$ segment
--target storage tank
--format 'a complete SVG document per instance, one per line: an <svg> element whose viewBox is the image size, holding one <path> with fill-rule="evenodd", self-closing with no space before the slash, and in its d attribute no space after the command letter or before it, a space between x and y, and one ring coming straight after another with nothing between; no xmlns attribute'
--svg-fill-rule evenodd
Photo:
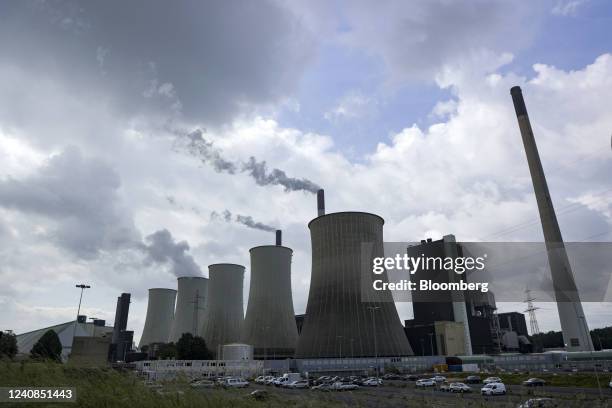
<svg viewBox="0 0 612 408"><path fill-rule="evenodd" d="M209 290L205 306L206 312L202 332L209 350L217 356L221 354L220 346L240 341L242 324L244 320L243 301L243 286L245 266L228 263L209 264Z"/></svg>
<svg viewBox="0 0 612 408"><path fill-rule="evenodd" d="M253 346L248 344L234 343L229 344L222 345L222 360L231 360L235 361L240 360L253 360Z"/></svg>
<svg viewBox="0 0 612 408"><path fill-rule="evenodd" d="M173 289L163 288L151 288L148 292L148 303L145 322L139 344L139 348L154 343L165 343L169 338L174 318L174 311L177 291Z"/></svg>
<svg viewBox="0 0 612 408"><path fill-rule="evenodd" d="M312 270L310 287L305 319L296 350L296 358L321 358L395 356L407 356L413 354L402 327L391 293L387 291L377 292L374 299L362 299L361 284L361 274L363 266L371 268L373 257L384 257L383 240L383 227L384 221L380 216L362 212L344 212L324 214L324 203L319 202L318 206L320 215L309 223L312 249ZM362 255L362 244L372 245L366 255ZM385 273L378 275L377 279L387 280Z"/></svg>
<svg viewBox="0 0 612 408"><path fill-rule="evenodd" d="M280 231L277 231L277 245L267 245L250 248L251 275L248 305L242 332L242 343L253 345L255 358L284 358L293 357L298 337L293 305L291 287L291 265L293 250L282 245Z"/></svg>
<svg viewBox="0 0 612 408"><path fill-rule="evenodd" d="M188 276L177 278L178 286L174 316L168 342L177 342L184 333L190 333L195 336L202 336L200 329L204 319L208 285L208 279L203 277Z"/></svg>

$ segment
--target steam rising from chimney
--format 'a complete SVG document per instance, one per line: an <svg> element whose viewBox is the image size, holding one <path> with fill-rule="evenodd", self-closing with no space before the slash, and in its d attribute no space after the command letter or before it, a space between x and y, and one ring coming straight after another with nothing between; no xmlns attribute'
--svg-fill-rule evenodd
<svg viewBox="0 0 612 408"><path fill-rule="evenodd" d="M176 149L184 150L191 155L200 159L201 162L212 166L216 171L235 175L238 171L247 173L254 179L257 184L262 186L271 185L279 185L284 187L285 191L306 191L312 193L316 193L319 188L316 184L309 180L304 178L296 178L290 177L282 170L275 168L268 172L265 161L259 161L254 157L250 157L248 162L239 163L226 160L222 155L221 151L213 146L212 142L206 140L203 136L203 130L197 129L185 135L178 131L171 131L175 134L179 136L175 144Z"/></svg>
<svg viewBox="0 0 612 408"><path fill-rule="evenodd" d="M169 264L176 277L191 276L202 276L201 270L193 258L188 252L190 248L189 244L185 241L176 242L168 230L164 229L155 232L145 238L146 243L140 243L139 248L147 254L146 263Z"/></svg>
<svg viewBox="0 0 612 408"><path fill-rule="evenodd" d="M231 222L232 219L236 222L244 225L250 228L256 229L269 232L272 232L276 230L276 228L272 226L259 222L254 221L254 219L250 216L243 215L237 214L234 218L229 210L225 210L220 214L215 211L211 212L210 216L211 220L214 220L222 218L225 222Z"/></svg>

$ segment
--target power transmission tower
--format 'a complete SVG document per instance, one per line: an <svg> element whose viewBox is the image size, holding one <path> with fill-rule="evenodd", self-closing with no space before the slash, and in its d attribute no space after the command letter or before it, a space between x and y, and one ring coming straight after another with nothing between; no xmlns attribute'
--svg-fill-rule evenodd
<svg viewBox="0 0 612 408"><path fill-rule="evenodd" d="M527 309L524 311L527 312L529 316L530 327L531 335L533 336L540 333L540 332L536 316L535 311L539 309L538 307L534 307L533 301L537 300L531 296L531 292L528 288L525 290L526 296L526 300L523 302L527 303Z"/></svg>
<svg viewBox="0 0 612 408"><path fill-rule="evenodd" d="M204 296L199 296L199 290L196 290L194 298L194 300L190 302L194 305L193 316L193 335L194 337L199 336L199 310L203 310L205 308L200 306L200 299L204 299Z"/></svg>

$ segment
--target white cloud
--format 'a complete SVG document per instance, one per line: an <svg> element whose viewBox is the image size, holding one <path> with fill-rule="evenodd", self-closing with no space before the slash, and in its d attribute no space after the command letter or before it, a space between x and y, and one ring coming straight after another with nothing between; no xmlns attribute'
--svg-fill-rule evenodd
<svg viewBox="0 0 612 408"><path fill-rule="evenodd" d="M571 16L575 15L578 9L582 6L587 3L587 0L559 0L556 4L551 11L552 14L562 16Z"/></svg>
<svg viewBox="0 0 612 408"><path fill-rule="evenodd" d="M363 118L367 116L371 116L375 114L377 110L377 102L375 99L365 96L363 93L354 91L347 94L339 100L336 106L324 113L324 118L330 121L336 121L354 119Z"/></svg>

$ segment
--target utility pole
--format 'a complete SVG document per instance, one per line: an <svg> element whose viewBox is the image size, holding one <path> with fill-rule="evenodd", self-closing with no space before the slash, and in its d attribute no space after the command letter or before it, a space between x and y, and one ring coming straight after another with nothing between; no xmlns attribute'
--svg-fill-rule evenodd
<svg viewBox="0 0 612 408"><path fill-rule="evenodd" d="M372 306L367 308L371 311L372 318L374 337L375 360L376 364L376 372L377 382L379 379L379 366L378 362L377 341L377 337L375 321L374 313L375 311L380 309L380 307L378 306Z"/></svg>
<svg viewBox="0 0 612 408"><path fill-rule="evenodd" d="M73 327L73 331L71 349L71 354L73 350L72 347L74 343L74 340L76 332L76 327L78 323L78 317L80 313L80 309L82 301L83 293L84 289L87 289L92 287L88 285L82 284L78 284L74 286L77 288L80 288L81 290L78 308L77 311L77 316Z"/></svg>

